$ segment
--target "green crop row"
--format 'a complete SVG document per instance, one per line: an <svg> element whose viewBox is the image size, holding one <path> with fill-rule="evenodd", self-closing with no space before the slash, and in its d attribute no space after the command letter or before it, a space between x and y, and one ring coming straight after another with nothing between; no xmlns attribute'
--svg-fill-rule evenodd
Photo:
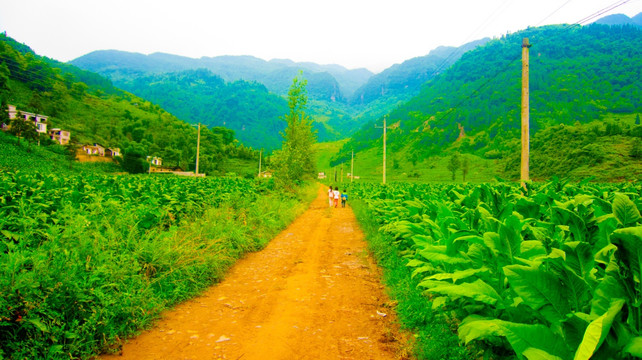
<svg viewBox="0 0 642 360"><path fill-rule="evenodd" d="M0 340L0 358L17 359L51 359L88 358L100 352L117 350L122 340L150 325L163 309L195 295L222 277L225 270L246 252L260 249L301 210L302 199L282 196L273 190L271 182L257 182L243 179L185 178L180 177L30 174L0 171Z"/></svg>
<svg viewBox="0 0 642 360"><path fill-rule="evenodd" d="M351 191L356 198L363 199L380 224L380 230L406 259L418 286L426 296L426 305L457 323L460 340L465 343L483 342L490 353L501 354L509 350L522 359L618 359L642 357L642 216L642 185L629 183L597 185L584 183L574 185L557 181L540 184L529 184L527 191L515 184L445 185L395 184L386 186L367 184L352 186Z"/></svg>

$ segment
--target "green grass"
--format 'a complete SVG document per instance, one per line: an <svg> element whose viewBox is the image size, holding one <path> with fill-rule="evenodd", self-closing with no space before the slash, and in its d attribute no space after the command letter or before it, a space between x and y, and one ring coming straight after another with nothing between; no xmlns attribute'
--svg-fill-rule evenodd
<svg viewBox="0 0 642 360"><path fill-rule="evenodd" d="M387 182L397 181L408 182L452 182L452 174L447 167L450 156L443 157L435 156L413 164L409 159L404 149L396 153L388 148L387 155L386 177ZM354 169L355 175L360 177L356 182L381 182L383 174L383 152L381 148L371 148L355 154L354 161ZM487 160L471 154L464 154L469 160L469 171L466 178L466 182L479 183L493 181L498 175L499 163L495 160ZM332 157L337 154L347 140L317 144L317 169L325 172L333 178L335 169L340 179L341 165L332 167L330 163ZM351 163L348 161L343 164L344 174L343 182L349 182L347 175L350 171ZM463 182L461 169L456 172L455 182Z"/></svg>
<svg viewBox="0 0 642 360"><path fill-rule="evenodd" d="M82 163L75 161L72 163L65 157L65 148L59 145L39 145L36 143L30 143L22 139L20 140L14 136L0 131L0 170L18 170L22 172L32 172L47 173L68 174L81 172L92 173L115 173L123 171L121 167L112 162L88 163Z"/></svg>
<svg viewBox="0 0 642 360"><path fill-rule="evenodd" d="M11 176L3 178L2 187L12 194L0 193L0 304L0 359L37 359L89 358L102 351L116 351L123 339L151 326L162 310L196 295L223 277L226 270L243 254L260 249L302 212L316 195L317 184L309 184L292 193L271 191L268 180L254 190L231 196L222 193L202 204L192 197L189 203L176 197L168 187L178 181L210 187L217 179L203 179L149 176L109 175L85 176L110 170L107 164L73 164L73 168L55 148L16 144L14 137L0 132L0 172L13 173L19 181L10 181ZM141 196L129 196L128 180L135 180L137 188L144 189L147 184L163 187L162 196L149 198L146 189ZM145 218L151 215L162 217L166 220L144 227ZM121 195L107 195L102 190L107 184ZM171 212L160 205L160 201L172 206ZM205 194L207 189L197 189L198 194ZM233 184L233 179L219 179ZM175 210L186 209L180 215Z"/></svg>
<svg viewBox="0 0 642 360"><path fill-rule="evenodd" d="M467 348L459 345L459 340L456 334L456 324L448 324L444 315L432 311L429 299L422 295L421 291L417 288L418 280L411 277L411 270L405 265L407 261L396 249L386 237L379 232L379 226L368 212L367 205L358 199L350 203L362 228L365 233L369 248L378 264L383 270L384 283L390 296L397 304L396 311L403 328L413 334L415 339L413 346L415 356L419 359L469 359L474 358L473 352Z"/></svg>
<svg viewBox="0 0 642 360"><path fill-rule="evenodd" d="M333 168L330 164L331 157L335 155L347 141L347 139L339 140L340 141L328 142L316 143L313 149L316 154L316 165L318 172L324 172L329 175L331 172L333 175ZM349 173L349 165L343 170L347 169Z"/></svg>

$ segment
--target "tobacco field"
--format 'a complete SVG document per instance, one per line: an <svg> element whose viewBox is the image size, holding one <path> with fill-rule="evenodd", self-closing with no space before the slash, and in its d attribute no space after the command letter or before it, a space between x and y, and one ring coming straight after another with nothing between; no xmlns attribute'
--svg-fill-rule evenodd
<svg viewBox="0 0 642 360"><path fill-rule="evenodd" d="M87 358L101 352L116 351L122 340L149 326L162 310L193 296L221 278L227 268L246 252L260 249L295 217L302 201L295 197L275 194L273 182L230 178L196 178L92 174L64 175L0 170L0 340L0 358L17 359Z"/></svg>
<svg viewBox="0 0 642 360"><path fill-rule="evenodd" d="M480 344L491 352L502 357L526 359L616 359L642 357L642 196L642 185L633 183L595 185L587 182L572 184L556 179L550 182L529 184L526 191L517 184L500 183L475 185L455 184L418 184L396 183L388 186L369 184L353 185L350 190L354 197L365 201L391 246L404 255L414 277L419 279L419 288L426 297L426 304L455 324L461 341L466 344Z"/></svg>

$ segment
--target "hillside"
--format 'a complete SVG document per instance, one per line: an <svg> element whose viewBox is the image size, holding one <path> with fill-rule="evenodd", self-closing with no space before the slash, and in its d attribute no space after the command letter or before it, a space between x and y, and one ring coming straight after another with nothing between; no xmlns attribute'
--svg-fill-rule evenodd
<svg viewBox="0 0 642 360"><path fill-rule="evenodd" d="M389 114L388 121L394 128L388 132L388 150L417 164L433 156L445 156L455 151L470 153L485 159L506 159L513 155L517 148L520 124L521 52L522 38L529 37L531 42L531 132L536 138L539 130L562 124L567 127L607 119L617 123L617 118L630 117L642 111L642 73L642 51L637 45L642 39L642 30L629 26L606 26L597 24L583 27L551 26L529 29L494 40L481 47L467 53L446 72L425 84L418 95ZM352 149L359 151L380 147L381 131L370 123L363 126L332 160L334 164L344 161ZM613 138L611 145L606 141L603 162L619 163L609 158L619 156L622 152L608 150L615 147L623 148L625 154L634 148L633 139L639 136L639 126L630 121L618 127L629 127L621 132L623 138ZM639 160L629 157L620 162L624 174L628 165L638 168ZM571 155L563 147L556 152L547 152L547 156L554 159ZM576 162L563 169L557 168L557 175L566 175L572 172L571 166L584 166ZM534 178L554 175L535 169ZM610 136L609 131L599 130L599 134ZM599 129L610 126L604 121ZM539 149L534 148L533 157L537 156ZM511 170L501 175L513 175ZM617 177L631 177L620 173ZM555 139L558 134L548 134Z"/></svg>
<svg viewBox="0 0 642 360"><path fill-rule="evenodd" d="M635 26L642 27L642 13L641 13L631 18L624 14L615 14L607 16L601 18L595 22L596 24L613 25L631 25Z"/></svg>
<svg viewBox="0 0 642 360"><path fill-rule="evenodd" d="M146 55L113 50L103 50L90 53L71 61L73 65L107 76L116 84L146 75L180 71L184 70L205 68L229 82L240 80L259 82L267 86L270 91L282 95L286 95L292 78L300 70L304 71L309 82L309 98L318 100L338 101L348 97L361 85L366 82L372 73L365 69L349 70L338 65L321 65L310 63L296 63L289 60L275 60L267 61L251 56L230 56L204 57L197 59L161 53Z"/></svg>
<svg viewBox="0 0 642 360"><path fill-rule="evenodd" d="M195 162L197 129L172 115L159 106L141 98L113 87L109 81L91 73L37 55L25 45L19 44L3 34L0 38L0 98L3 109L8 104L15 105L19 109L49 116L48 129L59 128L70 131L74 146L97 143L107 147L121 148L125 155L124 163L137 163L145 166L144 160L146 156L161 156L166 166L177 166L185 170L193 169ZM234 142L234 131L221 127L203 128L201 132L201 147L200 170L210 174L227 172L228 162L235 158L258 159L257 153ZM47 136L41 136L42 145L50 145Z"/></svg>
<svg viewBox="0 0 642 360"><path fill-rule="evenodd" d="M282 117L288 110L286 99L271 93L261 84L238 81L229 83L205 69L155 75L144 76L121 84L122 88L144 98L156 103L176 116L193 124L200 123L210 126L223 126L233 130L240 141L248 146L270 150L280 147L281 142L279 133L286 127Z"/></svg>
<svg viewBox="0 0 642 360"><path fill-rule="evenodd" d="M410 99L418 93L422 84L438 75L449 68L453 64L466 52L484 44L491 39L486 38L465 44L459 47L439 47L433 50L427 55L407 60L400 64L396 64L378 74L372 76L366 83L356 90L350 101L354 105L366 105L380 99L399 98Z"/></svg>

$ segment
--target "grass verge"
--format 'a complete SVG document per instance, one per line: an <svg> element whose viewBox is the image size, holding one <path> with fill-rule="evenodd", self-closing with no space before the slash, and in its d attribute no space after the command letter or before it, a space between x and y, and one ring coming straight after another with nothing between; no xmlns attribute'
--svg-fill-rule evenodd
<svg viewBox="0 0 642 360"><path fill-rule="evenodd" d="M419 359L470 359L475 357L470 350L460 345L456 332L456 325L448 323L444 314L432 311L429 299L423 295L417 287L418 280L412 278L410 269L405 265L407 261L399 254L397 250L385 236L379 232L379 226L368 212L367 205L360 200L352 200L351 205L360 224L365 234L369 249L378 264L383 270L383 279L389 295L393 301L397 301L396 311L403 328L413 333L415 338L413 346L414 356Z"/></svg>
<svg viewBox="0 0 642 360"><path fill-rule="evenodd" d="M26 247L19 243L8 242L0 260L0 359L52 359L89 358L101 352L116 352L122 340L152 326L162 311L184 300L195 296L223 278L227 269L247 252L259 250L306 209L317 189L316 184L311 184L292 194L282 194L272 191L257 197L232 198L206 210L201 216L183 221L178 225L167 228L160 226L145 230L135 225L141 220L122 202L97 200L82 209L69 206L59 209L63 225L48 226L39 236L44 239L37 247Z"/></svg>

